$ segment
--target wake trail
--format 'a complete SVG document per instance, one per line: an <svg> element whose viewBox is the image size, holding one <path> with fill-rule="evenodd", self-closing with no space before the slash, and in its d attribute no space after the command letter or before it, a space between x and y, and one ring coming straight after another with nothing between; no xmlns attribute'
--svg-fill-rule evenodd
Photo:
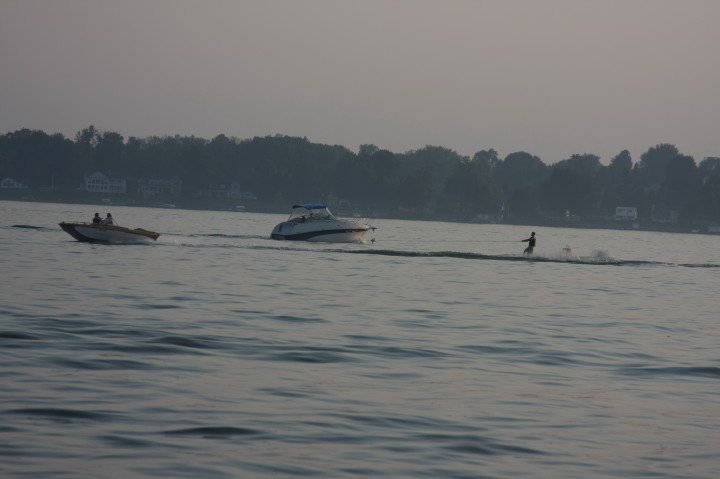
<svg viewBox="0 0 720 479"><path fill-rule="evenodd" d="M483 261L500 261L518 263L546 263L580 265L617 266L631 267L636 266L661 266L699 268L720 268L720 264L702 263L677 263L643 260L626 260L616 259L603 252L598 251L589 256L583 256L567 255L562 253L552 256L496 255L448 250L436 251L415 251L384 249L349 249L360 245L351 245L348 249L323 247L313 248L303 247L299 245L288 245L283 243L276 245L199 244L191 244L179 242L174 245L181 246L204 248L230 248L260 250L327 254L328 253L384 256L406 258L450 258L462 260ZM269 240L263 236L247 236L245 238Z"/></svg>
<svg viewBox="0 0 720 479"><path fill-rule="evenodd" d="M591 256L578 256L561 253L551 256L534 255L530 256L518 255L493 255L478 253L447 250L437 251L416 251L385 249L347 249L322 247L312 248L295 245L289 245L283 242L276 245L250 245L219 243L193 243L193 238L204 239L259 240L277 242L264 235L197 234L183 235L168 233L163 233L154 245L159 246L166 246L200 248L227 248L281 251L288 251L369 255L412 258L451 258L464 260L517 262L534 263L558 263L580 265L631 266L662 266L696 268L720 268L720 264L708 263L676 263L659 261L639 260L628 260L616 259L602 251L595 251ZM16 224L9 227L36 230L50 230L55 229L42 226ZM517 241L495 240L485 240L494 243ZM348 245L352 247L360 247L363 245ZM311 243L316 246L322 243Z"/></svg>

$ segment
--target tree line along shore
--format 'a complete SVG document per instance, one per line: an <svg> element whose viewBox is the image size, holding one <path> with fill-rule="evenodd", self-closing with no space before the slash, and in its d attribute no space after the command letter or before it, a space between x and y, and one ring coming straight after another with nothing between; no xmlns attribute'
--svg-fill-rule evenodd
<svg viewBox="0 0 720 479"><path fill-rule="evenodd" d="M473 222L653 229L657 230L714 232L720 222L720 157L707 157L698 162L669 143L653 145L635 161L627 150L621 150L605 166L595 154L581 153L548 164L531 153L520 151L501 157L495 149L483 149L468 157L442 146L428 146L398 154L367 143L354 152L343 146L314 143L305 138L280 135L239 139L221 134L209 140L193 136L129 137L89 126L71 138L26 128L0 135L0 199L10 199L239 210L265 212L286 212L293 202L322 202L330 204L338 213L378 217Z"/></svg>

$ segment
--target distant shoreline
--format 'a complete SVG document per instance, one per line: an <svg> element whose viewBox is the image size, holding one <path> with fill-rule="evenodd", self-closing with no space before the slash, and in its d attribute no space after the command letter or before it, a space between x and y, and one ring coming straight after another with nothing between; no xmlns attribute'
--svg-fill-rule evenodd
<svg viewBox="0 0 720 479"><path fill-rule="evenodd" d="M259 202L254 202L242 205L236 205L237 201L216 201L190 200L184 199L176 204L159 202L154 203L134 201L116 201L102 202L103 198L65 198L59 199L31 197L26 195L20 198L5 194L0 194L0 201L86 205L98 208L119 206L148 208L255 213L287 215L288 205L277 205ZM640 220L638 229L633 227L631 222L618 222L611 220L600 220L596 221L588 220L557 218L511 218L495 223L503 225L522 226L538 228L558 228L597 229L631 231L647 231L671 233L719 235L720 231L709 231L707 225L690 227L685 225L658 223ZM433 217L429 215L425 217L419 217L415 215L399 216L373 216L373 218L390 220L394 219L410 221L440 221L470 224L493 224L488 222L478 221L466 221L455 219Z"/></svg>

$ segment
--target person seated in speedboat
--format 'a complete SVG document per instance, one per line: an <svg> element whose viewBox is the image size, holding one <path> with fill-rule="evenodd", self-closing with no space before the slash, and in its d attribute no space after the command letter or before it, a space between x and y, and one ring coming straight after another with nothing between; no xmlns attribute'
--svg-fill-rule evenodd
<svg viewBox="0 0 720 479"><path fill-rule="evenodd" d="M107 215L103 222L104 225L114 225L114 222L112 217L110 213L107 213Z"/></svg>
<svg viewBox="0 0 720 479"><path fill-rule="evenodd" d="M95 224L100 224L104 221L103 220L97 211L92 219L92 223Z"/></svg>

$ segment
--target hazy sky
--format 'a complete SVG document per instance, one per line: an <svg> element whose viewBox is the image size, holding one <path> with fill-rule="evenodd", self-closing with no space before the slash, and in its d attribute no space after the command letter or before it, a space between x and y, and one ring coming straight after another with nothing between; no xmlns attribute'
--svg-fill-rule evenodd
<svg viewBox="0 0 720 479"><path fill-rule="evenodd" d="M25 127L73 137L77 131L90 125L129 136L192 135L210 139L221 133L242 139L277 134L306 137L312 142L343 145L354 151L368 142L397 153L433 145L445 146L467 156L494 147L501 156L524 150L551 164L577 153L596 153L606 165L620 150L629 149L635 162L650 146L670 142L699 162L707 156L720 156L720 0L283 0L0 0L0 134Z"/></svg>

